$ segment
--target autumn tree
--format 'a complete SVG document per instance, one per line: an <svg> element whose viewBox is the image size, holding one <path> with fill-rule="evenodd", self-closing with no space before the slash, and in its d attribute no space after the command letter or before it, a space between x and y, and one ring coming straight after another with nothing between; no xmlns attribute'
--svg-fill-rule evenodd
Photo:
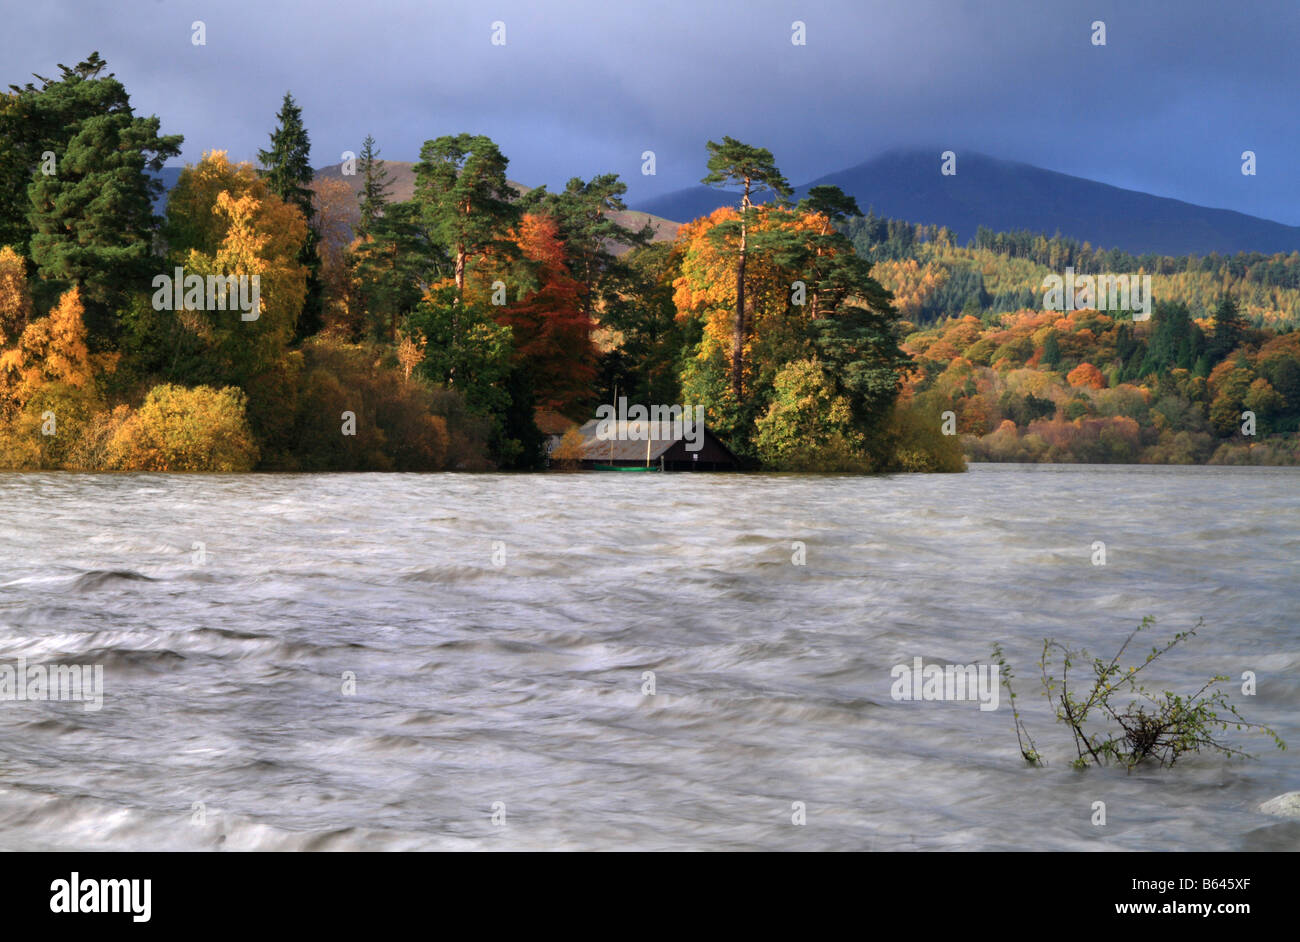
<svg viewBox="0 0 1300 942"><path fill-rule="evenodd" d="M757 420L767 412L777 374L789 363L816 358L831 378L835 393L848 403L855 426L875 449L881 423L888 418L908 357L900 350L890 294L872 277L870 264L856 255L851 245L831 238L832 222L823 212L769 204L753 208L749 230L750 252L746 272L746 343L742 365L745 398L736 399L732 373L736 360L727 356L734 346L736 282L731 278L737 245L739 212L725 207L680 228L675 252L679 260L673 286L679 319L699 323L700 337L682 372L682 394L690 400L706 404L710 423L741 456L756 456L753 438ZM821 297L817 317L799 299L796 282L814 279Z"/></svg>
<svg viewBox="0 0 1300 942"><path fill-rule="evenodd" d="M397 349L397 359L403 370L404 378L409 383L411 371L424 360L427 341L423 337L399 331L399 341Z"/></svg>
<svg viewBox="0 0 1300 942"><path fill-rule="evenodd" d="M306 291L306 270L299 257L308 232L301 211L277 197L250 164L231 164L223 151L206 154L199 164L185 167L168 200L166 229L172 264L182 266L185 274L259 277L261 305L256 317L245 321L241 312L228 310L173 310L164 297L164 311L138 311L137 332L162 336L166 340L151 347L162 354L148 364L159 376L218 385L242 384L277 361L292 338Z"/></svg>
<svg viewBox="0 0 1300 942"><path fill-rule="evenodd" d="M32 312L32 299L29 291L24 260L11 246L4 246L0 251L0 348L5 346L19 337L31 318Z"/></svg>
<svg viewBox="0 0 1300 942"><path fill-rule="evenodd" d="M877 470L924 473L947 472L963 472L966 468L960 437L943 434L941 404L931 394L917 397L908 396L899 399L895 406L887 428L888 460L873 467ZM1010 431L1014 437L1015 429L1013 424Z"/></svg>
<svg viewBox="0 0 1300 942"><path fill-rule="evenodd" d="M702 178L704 184L720 187L741 186L741 197L738 221L739 236L735 251L735 311L731 355L731 381L732 393L737 403L743 400L743 359L747 333L745 287L749 231L753 208L752 196L768 191L782 198L789 196L792 189L776 167L771 153L768 149L752 147L725 135L722 144L707 142L709 174ZM718 234L725 236L725 229Z"/></svg>
<svg viewBox="0 0 1300 942"><path fill-rule="evenodd" d="M564 470L575 470L579 468L584 457L584 447L585 439L578 427L574 426L567 429L551 453L551 461L555 466Z"/></svg>
<svg viewBox="0 0 1300 942"><path fill-rule="evenodd" d="M499 308L498 319L511 328L517 358L534 379L534 391L537 407L578 418L593 399L596 353L591 337L593 324L583 305L584 286L570 273L557 222L548 215L528 212L513 235L521 257L530 269L531 288L515 301Z"/></svg>
<svg viewBox="0 0 1300 942"><path fill-rule="evenodd" d="M1094 389L1103 389L1106 385L1106 381L1100 370L1091 363L1083 362L1068 373L1067 382L1074 387L1084 387Z"/></svg>
<svg viewBox="0 0 1300 942"><path fill-rule="evenodd" d="M286 404L292 427L285 450L263 455L262 467L306 471L390 471L487 470L492 467L486 455L487 421L469 412L461 394L415 381L406 382L381 344L345 344L335 336L323 335L306 341L298 352L301 361L294 400ZM348 410L355 415L355 435L340 435L340 414Z"/></svg>
<svg viewBox="0 0 1300 942"><path fill-rule="evenodd" d="M118 358L115 354L94 354L90 351L80 289L74 287L65 292L48 316L35 319L26 325L15 346L0 351L0 440L0 461L27 467L64 467L82 432L102 407L98 378L112 370Z"/></svg>
<svg viewBox="0 0 1300 942"><path fill-rule="evenodd" d="M0 363L0 370L9 374L17 381L12 385L14 400L19 406L25 403L44 385L54 383L77 388L93 387L95 377L95 364L89 349L80 289L74 287L65 292L48 316L33 320L25 327L16 345L5 353Z"/></svg>
<svg viewBox="0 0 1300 942"><path fill-rule="evenodd" d="M647 219L640 228L634 229L622 223L618 216L628 210L622 198L628 186L614 174L603 174L585 182L579 177L571 178L562 192L550 195L544 188L528 192L522 204L537 209L555 220L564 243L569 269L582 286L581 303L587 318L594 321L597 305L609 300L617 289L619 261L612 249L616 247L627 249L649 244L654 230Z"/></svg>

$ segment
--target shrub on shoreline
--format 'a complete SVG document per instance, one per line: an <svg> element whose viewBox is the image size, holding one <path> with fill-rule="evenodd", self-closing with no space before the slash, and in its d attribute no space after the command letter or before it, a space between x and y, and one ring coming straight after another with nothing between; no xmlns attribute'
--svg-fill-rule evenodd
<svg viewBox="0 0 1300 942"><path fill-rule="evenodd" d="M232 386L217 390L203 385L192 389L166 384L150 390L139 410L130 414L112 431L105 448L105 465L109 470L147 471L249 471L256 465L258 450L245 414L247 398L242 390Z"/></svg>
<svg viewBox="0 0 1300 942"><path fill-rule="evenodd" d="M1131 632L1111 660L1090 657L1085 649L1074 649L1052 639L1044 639L1040 662L1042 692L1054 709L1056 721L1069 728L1076 756L1071 765L1077 769L1115 764L1130 770L1143 763L1153 762L1162 767L1172 766L1184 753L1204 751L1242 758L1251 757L1218 737L1229 729L1251 730L1270 737L1280 750L1286 745L1272 728L1247 721L1228 700L1220 685L1230 680L1225 674L1212 677L1190 696L1146 687L1139 678L1144 670L1177 645L1195 635L1204 622L1174 636L1162 646L1153 646L1140 665L1125 667L1120 661L1137 635L1156 623L1149 615ZM1014 674L999 644L993 647L993 660L1001 667L1001 682L1010 695L1014 723L1021 754L1030 765L1046 765L1019 712L1012 683ZM1092 676L1081 692L1069 672L1080 665Z"/></svg>

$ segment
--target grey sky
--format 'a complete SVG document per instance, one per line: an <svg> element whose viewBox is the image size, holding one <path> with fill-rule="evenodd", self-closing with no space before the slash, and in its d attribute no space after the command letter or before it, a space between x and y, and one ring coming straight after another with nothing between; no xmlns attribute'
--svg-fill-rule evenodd
<svg viewBox="0 0 1300 942"><path fill-rule="evenodd" d="M335 163L370 131L388 159L414 160L425 139L462 130L491 135L510 159L512 179L561 187L568 176L617 171L629 182L631 201L695 183L704 174L704 141L727 134L771 149L787 176L796 183L855 164L896 145L969 149L1167 196L1300 224L1300 137L1295 100L1300 88L1300 3L1295 0L1140 2L1133 0L899 0L895 2L708 2L380 0L339 4L242 0L52 0L38 4L4 1L0 81L20 83L99 50L131 93L138 111L160 115L164 131L184 133L186 162L215 147L248 160L264 145L284 90L294 91L311 133L315 165ZM1249 148L1258 154L1258 175L1242 176L1240 154ZM656 151L658 175L641 176L641 152ZM1090 23L1106 22L1107 46L1092 46ZM791 22L807 24L807 46L791 45ZM206 23L207 46L191 45L191 22ZM506 23L506 46L491 45L491 23Z"/></svg>

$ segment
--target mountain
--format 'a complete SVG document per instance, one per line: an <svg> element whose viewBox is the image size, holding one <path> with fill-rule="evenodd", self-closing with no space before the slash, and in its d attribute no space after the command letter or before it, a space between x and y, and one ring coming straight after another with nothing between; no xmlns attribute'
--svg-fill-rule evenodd
<svg viewBox="0 0 1300 942"><path fill-rule="evenodd" d="M1300 249L1300 228L1226 210L1209 208L974 153L958 153L956 176L942 176L938 151L891 151L851 168L824 176L796 188L796 198L804 196L812 185L835 185L856 198L863 210L916 223L944 225L954 231L959 244L970 240L980 224L996 231L1027 230L1051 235L1057 233L1092 243L1093 247L1118 248L1136 254L1152 252L1171 256L1248 251L1288 253ZM734 193L699 185L640 202L636 208L668 219L689 220L738 201Z"/></svg>
<svg viewBox="0 0 1300 942"><path fill-rule="evenodd" d="M388 172L388 196L390 202L401 202L413 198L415 184L414 163L397 161L379 161ZM611 214L612 218L629 228L638 229L648 220L654 231L653 241L672 240L680 224L647 213L629 209ZM358 174L344 175L341 163L315 169L315 180L341 180L349 185L354 193L359 193L364 179ZM155 206L155 211L161 213L165 210L167 194L179 179L182 167L165 167L156 175L162 180L166 190ZM529 191L530 187L514 181L507 182L521 195ZM361 216L358 203L347 221L353 227ZM615 247L616 255L621 247Z"/></svg>
<svg viewBox="0 0 1300 942"><path fill-rule="evenodd" d="M178 181L181 172L183 168L179 167L166 166L156 173L146 170L150 175L162 180L164 187L164 192L154 203L154 212L161 214L165 211L168 194Z"/></svg>

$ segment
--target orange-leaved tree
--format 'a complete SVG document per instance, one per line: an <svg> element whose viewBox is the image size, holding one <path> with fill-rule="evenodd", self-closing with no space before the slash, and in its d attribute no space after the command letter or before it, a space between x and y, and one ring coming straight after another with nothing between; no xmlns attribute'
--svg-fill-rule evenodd
<svg viewBox="0 0 1300 942"><path fill-rule="evenodd" d="M10 466L64 467L84 428L103 407L96 378L114 369L118 354L92 354L89 349L80 289L75 287L65 292L49 315L28 322L15 346L0 350L0 463Z"/></svg>
<svg viewBox="0 0 1300 942"><path fill-rule="evenodd" d="M592 340L593 325L583 302L583 285L571 274L556 221L547 214L527 213L511 235L522 259L507 272L498 267L485 270L480 280L503 278L508 287L512 282L523 287L513 303L491 307L499 323L511 328L517 359L532 378L537 407L576 417L591 403L597 352Z"/></svg>

